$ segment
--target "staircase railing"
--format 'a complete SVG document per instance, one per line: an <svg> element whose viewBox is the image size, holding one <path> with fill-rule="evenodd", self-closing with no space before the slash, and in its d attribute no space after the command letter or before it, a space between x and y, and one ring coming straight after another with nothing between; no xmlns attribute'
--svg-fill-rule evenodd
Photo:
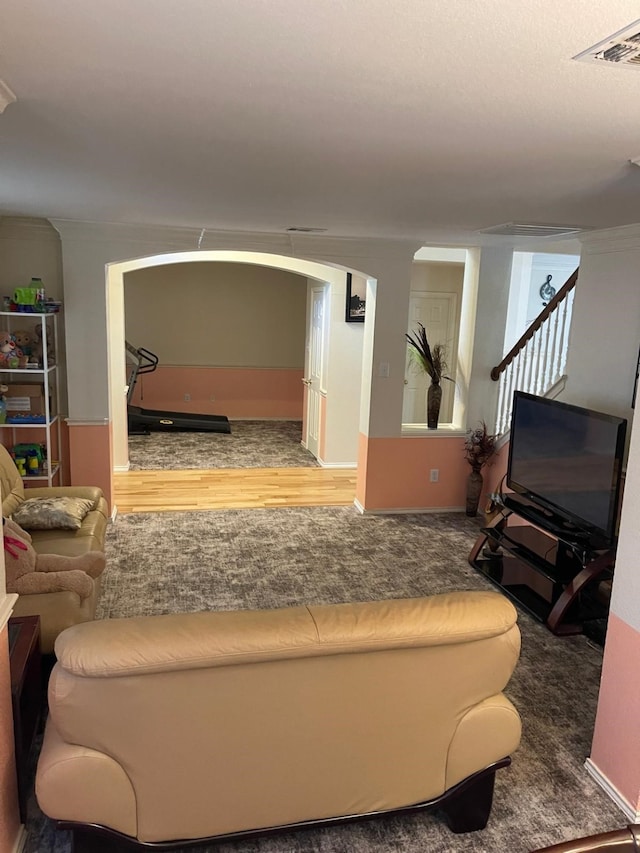
<svg viewBox="0 0 640 853"><path fill-rule="evenodd" d="M495 433L501 435L508 431L511 420L513 391L520 390L543 397L565 374L571 314L578 273L577 269L555 295L499 364L491 370L491 379L500 382Z"/></svg>

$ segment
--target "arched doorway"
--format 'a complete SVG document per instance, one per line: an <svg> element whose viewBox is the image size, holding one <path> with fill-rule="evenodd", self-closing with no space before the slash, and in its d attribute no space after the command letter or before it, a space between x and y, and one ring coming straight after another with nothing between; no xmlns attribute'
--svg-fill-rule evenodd
<svg viewBox="0 0 640 853"><path fill-rule="evenodd" d="M343 305L346 285L346 270L333 266L272 254L249 252L229 252L216 250L155 255L107 265L107 288L109 359L109 388L110 406L113 429L113 470L126 470L128 466L128 449L126 417L126 403L122 379L126 375L124 301L125 274L143 268L183 263L221 263L248 264L296 273L306 279L308 286L321 284L327 291L327 315L329 324L335 315L334 306ZM321 401L323 408L319 415L326 440L322 442L322 449L328 458L319 458L320 464L338 467L356 467L360 393L362 381L361 365L363 329L357 339L351 329L348 335L338 324L331 337L331 351L326 355L327 369L333 360L341 365L340 371L334 371L334 383L343 387L334 389L342 402L328 418L326 410L326 389ZM344 386L350 386L348 395L344 395ZM346 407L343 402L345 398L350 402ZM345 364L350 365L350 371L345 369Z"/></svg>

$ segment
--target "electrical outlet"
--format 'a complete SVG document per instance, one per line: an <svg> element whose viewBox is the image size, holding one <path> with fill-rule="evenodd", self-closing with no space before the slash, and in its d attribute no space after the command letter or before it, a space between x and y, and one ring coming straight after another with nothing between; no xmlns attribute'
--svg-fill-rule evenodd
<svg viewBox="0 0 640 853"><path fill-rule="evenodd" d="M185 402L189 402L191 400L191 396L189 393L185 393L184 396L184 400Z"/></svg>
<svg viewBox="0 0 640 853"><path fill-rule="evenodd" d="M439 469L431 469L430 472L430 482L435 483L439 482Z"/></svg>

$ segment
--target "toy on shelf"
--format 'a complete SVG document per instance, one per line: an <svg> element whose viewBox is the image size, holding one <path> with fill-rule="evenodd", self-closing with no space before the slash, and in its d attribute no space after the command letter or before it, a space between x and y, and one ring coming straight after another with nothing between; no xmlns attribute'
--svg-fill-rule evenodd
<svg viewBox="0 0 640 853"><path fill-rule="evenodd" d="M38 476L43 472L46 460L46 446L38 443L20 443L13 446L11 453L22 476ZM22 466L18 466L18 459L22 461Z"/></svg>
<svg viewBox="0 0 640 853"><path fill-rule="evenodd" d="M42 338L42 324L38 324L34 331L34 343L32 349L32 358L37 361L40 366L44 366L44 350ZM46 333L47 339L47 365L50 366L55 363L55 358L53 338L53 332L47 323Z"/></svg>
<svg viewBox="0 0 640 853"><path fill-rule="evenodd" d="M13 297L5 296L3 300L3 304L4 310L8 312L31 313L58 313L62 304L60 301L51 299L46 296L45 290L41 278L33 277L28 287L19 287L15 289Z"/></svg>
<svg viewBox="0 0 640 853"><path fill-rule="evenodd" d="M38 299L38 294L41 288L41 279L32 278L30 287L19 287L15 289L13 300L17 306L17 310L31 313L35 311L35 306Z"/></svg>
<svg viewBox="0 0 640 853"><path fill-rule="evenodd" d="M6 423L16 425L46 424L46 414L40 414L16 413L12 413L7 416Z"/></svg>
<svg viewBox="0 0 640 853"><path fill-rule="evenodd" d="M13 332L12 337L17 349L21 351L23 355L28 357L31 356L34 340L34 333L28 330L22 329Z"/></svg>
<svg viewBox="0 0 640 853"><path fill-rule="evenodd" d="M22 350L17 347L13 335L5 330L0 331L0 366L5 366L10 369L22 368L26 367L27 361L27 356L23 354Z"/></svg>
<svg viewBox="0 0 640 853"><path fill-rule="evenodd" d="M9 332L5 330L0 330L0 365L4 365L9 366L9 362L13 359L14 355L15 345Z"/></svg>

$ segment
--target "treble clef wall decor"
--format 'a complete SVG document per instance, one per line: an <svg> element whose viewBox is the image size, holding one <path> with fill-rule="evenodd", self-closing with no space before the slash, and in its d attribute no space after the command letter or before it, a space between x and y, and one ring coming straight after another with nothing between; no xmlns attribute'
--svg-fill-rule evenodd
<svg viewBox="0 0 640 853"><path fill-rule="evenodd" d="M540 288L539 293L540 297L543 301L545 308L548 303L556 294L556 290L551 284L553 276L550 274L546 276L546 280Z"/></svg>

